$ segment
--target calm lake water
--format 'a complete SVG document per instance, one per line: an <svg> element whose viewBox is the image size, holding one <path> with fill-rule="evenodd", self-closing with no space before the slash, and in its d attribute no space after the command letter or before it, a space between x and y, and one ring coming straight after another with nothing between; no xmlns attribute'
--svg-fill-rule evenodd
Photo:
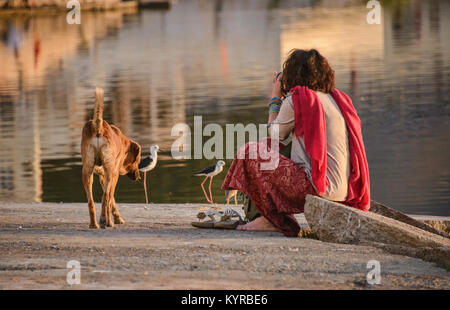
<svg viewBox="0 0 450 310"><path fill-rule="evenodd" d="M171 137L171 127L177 123L193 124L194 115L203 115L203 124L217 123L224 127L228 123L258 124L267 122L266 106L271 87L271 73L279 68L291 48L318 48L329 60L336 72L337 86L351 96L361 118L371 177L372 198L402 211L415 214L450 215L450 117L450 41L447 36L450 26L450 2L446 0L416 1L384 1L381 25L368 25L366 1L282 1L243 0L215 1L183 0L176 3L168 10L139 10L90 13L83 11L81 25L67 25L65 15L0 16L0 200L15 201L86 202L81 180L81 159L79 147L83 123L92 117L94 87L105 88L105 119L119 126L125 134L141 143L145 156L151 143L163 148L157 168L148 175L151 202L205 202L200 186L202 179L189 176L194 172L216 162L213 160L173 160L170 153L170 146L177 137ZM122 176L116 191L117 202L145 202L142 182L136 183ZM224 172L214 179L213 188L217 202L224 202L220 186L225 177ZM97 201L101 200L101 188L95 181L94 192Z"/></svg>

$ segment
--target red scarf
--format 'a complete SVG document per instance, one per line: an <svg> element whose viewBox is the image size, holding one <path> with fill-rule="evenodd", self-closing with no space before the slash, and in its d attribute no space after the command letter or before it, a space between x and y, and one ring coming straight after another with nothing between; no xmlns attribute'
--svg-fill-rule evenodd
<svg viewBox="0 0 450 310"><path fill-rule="evenodd" d="M303 136L305 144L305 149L311 160L312 180L317 190L319 195L324 195L329 184L326 176L327 168L327 143L325 114L321 103L316 93L305 86L296 86L291 91L295 117L295 127L294 129L296 137ZM369 173L361 129L361 123L359 118L350 98L344 93L336 89L330 93L338 106L345 120L348 132L351 172L348 181L348 195L345 204L365 211L369 210L370 204L370 186Z"/></svg>

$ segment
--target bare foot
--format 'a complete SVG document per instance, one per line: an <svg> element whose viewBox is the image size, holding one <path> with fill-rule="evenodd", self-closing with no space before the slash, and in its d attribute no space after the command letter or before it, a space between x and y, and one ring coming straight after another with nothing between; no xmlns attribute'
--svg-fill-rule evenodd
<svg viewBox="0 0 450 310"><path fill-rule="evenodd" d="M277 230L265 217L261 216L251 222L244 225L241 225L236 228L237 230L250 231L277 231Z"/></svg>

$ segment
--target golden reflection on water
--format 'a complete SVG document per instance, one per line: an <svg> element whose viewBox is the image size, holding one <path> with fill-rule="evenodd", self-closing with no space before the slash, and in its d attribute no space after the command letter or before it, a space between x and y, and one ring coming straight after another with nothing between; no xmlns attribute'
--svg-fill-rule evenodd
<svg viewBox="0 0 450 310"><path fill-rule="evenodd" d="M145 156L150 145L156 143L165 150L156 169L149 174L150 200L156 202L200 202L203 198L197 179L190 178L191 173L215 162L206 160L173 161L168 151L175 138L171 136L171 127L177 123L192 124L194 115L203 115L203 123L265 123L267 115L265 108L270 89L270 73L278 69L290 49L316 47L327 57L336 71L337 85L351 96L362 120L370 169L373 198L410 213L448 214L447 207L450 196L449 147L449 122L450 48L446 33L449 28L449 1L390 1L383 4L382 25L368 25L364 1L191 1L177 2L170 10L112 11L93 13L83 12L81 25L67 25L64 15L38 16L0 16L0 200L85 202L81 181L79 145L82 126L92 115L94 87L105 88L105 118L141 144ZM143 186L122 178L117 189L117 202L144 202ZM225 172L213 180L217 197ZM93 191L99 201L100 189L98 184Z"/></svg>

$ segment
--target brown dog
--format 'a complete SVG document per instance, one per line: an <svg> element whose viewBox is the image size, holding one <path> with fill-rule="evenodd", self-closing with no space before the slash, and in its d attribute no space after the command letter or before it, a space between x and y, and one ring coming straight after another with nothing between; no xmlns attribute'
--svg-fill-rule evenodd
<svg viewBox="0 0 450 310"><path fill-rule="evenodd" d="M125 175L136 181L140 179L138 167L141 156L141 148L139 144L129 139L114 125L110 125L102 119L104 107L103 102L104 90L96 87L95 94L94 118L86 123L83 128L81 144L82 168L82 179L85 190L87 196L90 219L90 228L99 228L96 219L95 206L92 194L93 172L98 173L103 190L102 208L100 220L100 224L102 228L115 226L111 219L111 214L114 218L114 224L120 224L124 223L118 211L114 197L115 188L118 181L119 175Z"/></svg>

